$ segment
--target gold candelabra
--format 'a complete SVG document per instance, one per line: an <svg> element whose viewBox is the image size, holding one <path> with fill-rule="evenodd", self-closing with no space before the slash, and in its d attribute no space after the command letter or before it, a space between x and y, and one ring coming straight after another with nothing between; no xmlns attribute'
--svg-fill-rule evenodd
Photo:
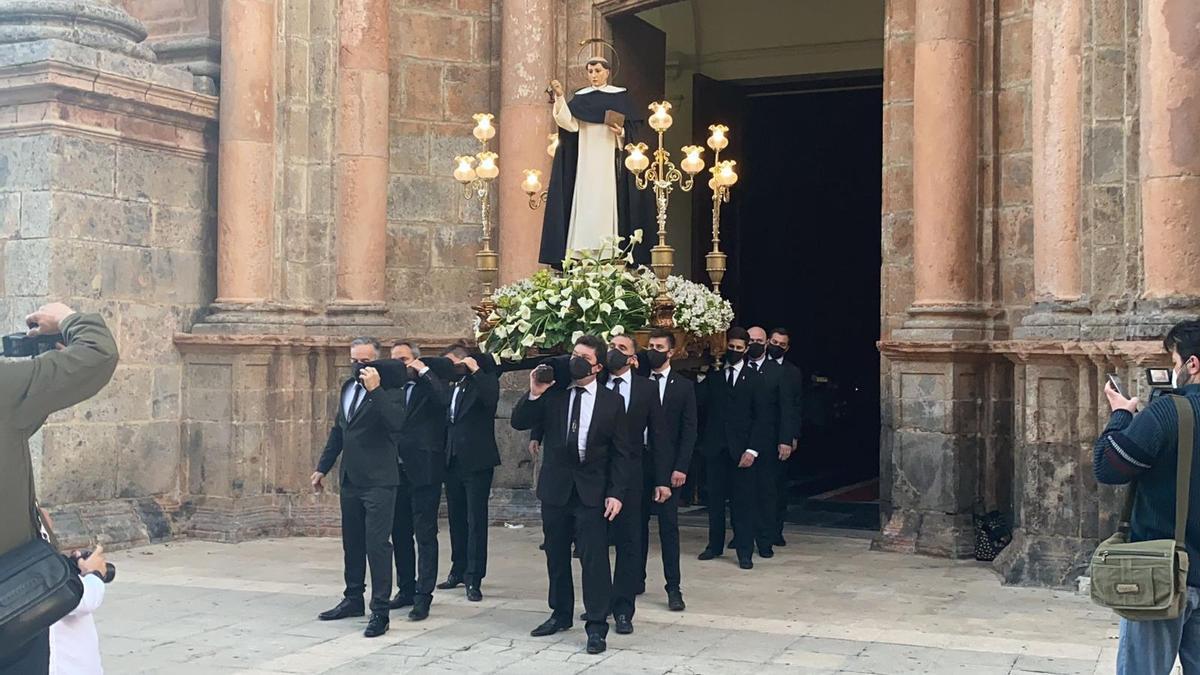
<svg viewBox="0 0 1200 675"><path fill-rule="evenodd" d="M713 175L707 183L713 194L712 225L712 251L705 255L706 267L714 292L718 292L727 268L727 255L720 250L720 218L721 204L730 202L730 189L739 180L735 168L736 162L732 160L720 161L720 154L728 145L728 126L717 124L709 126L710 134L706 144L715 152L714 164L709 172Z"/></svg>
<svg viewBox="0 0 1200 675"><path fill-rule="evenodd" d="M545 204L548 194L548 190L543 190L541 181L542 171L534 169L526 169L522 171L526 179L522 183L522 188L529 198L529 207L534 210L541 208ZM559 142L559 135L555 133L548 136L547 154L552 158L555 156Z"/></svg>
<svg viewBox="0 0 1200 675"><path fill-rule="evenodd" d="M658 242L651 250L651 266L658 281L658 294L654 300L652 324L658 327L673 328L674 304L667 293L667 280L674 266L674 249L666 243L667 208L670 196L676 186L686 193L693 188L695 175L704 170L703 147L691 145L682 148L683 157L678 168L670 159L670 153L664 148L664 135L674 122L669 112L672 106L668 101L650 103L649 108L653 113L648 120L649 125L657 134L657 147L653 154L653 162L646 154L648 147L645 143L627 144L624 149L629 153L625 160L625 167L635 174L637 188L643 190L650 188L654 190L657 212Z"/></svg>
<svg viewBox="0 0 1200 675"><path fill-rule="evenodd" d="M456 167L453 173L455 179L463 185L464 197L469 200L474 197L479 197L482 228L481 250L476 254L476 265L482 281L482 302L475 310L485 321L494 308L493 292L498 276L498 254L491 247L490 195L492 183L499 175L498 155L488 149L488 142L496 135L496 128L492 122L494 115L487 113L477 113L472 118L477 122L472 134L480 142L480 150L474 155L463 155L455 158Z"/></svg>

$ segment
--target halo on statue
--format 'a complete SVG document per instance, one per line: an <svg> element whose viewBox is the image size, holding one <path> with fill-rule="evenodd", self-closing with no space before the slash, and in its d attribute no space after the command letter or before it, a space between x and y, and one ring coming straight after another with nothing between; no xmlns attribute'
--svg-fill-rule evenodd
<svg viewBox="0 0 1200 675"><path fill-rule="evenodd" d="M580 67L586 71L586 66L589 62L600 61L606 64L610 70L609 83L615 82L620 66L619 55L611 42L603 38L589 38L580 41L575 60L580 63ZM599 45L607 48L612 57L612 61L598 53L602 49L593 49L591 54L585 59L580 60L584 50L593 45Z"/></svg>

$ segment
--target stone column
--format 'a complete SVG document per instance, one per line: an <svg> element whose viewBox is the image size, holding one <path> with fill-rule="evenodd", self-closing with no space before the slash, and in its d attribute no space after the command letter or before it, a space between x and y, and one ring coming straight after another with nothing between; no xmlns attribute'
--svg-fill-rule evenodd
<svg viewBox="0 0 1200 675"><path fill-rule="evenodd" d="M340 0L338 17L339 45L338 51L335 165L336 179L336 300L330 311L385 312L385 274L387 243L388 137L389 76L388 69L388 13L386 0Z"/></svg>
<svg viewBox="0 0 1200 675"><path fill-rule="evenodd" d="M147 35L144 26L109 0L6 0L0 3L0 44L56 39L148 61L155 61L154 52L143 43Z"/></svg>
<svg viewBox="0 0 1200 675"><path fill-rule="evenodd" d="M976 238L978 165L977 79L978 61L978 0L917 0L914 88L913 179L914 201L914 266L915 300L910 311L921 328L961 327L964 316L978 311L978 260Z"/></svg>
<svg viewBox="0 0 1200 675"><path fill-rule="evenodd" d="M222 10L222 65L218 183L218 303L229 305L261 304L271 299L274 248L275 150L274 144L276 91L274 53L277 20L274 0L225 0Z"/></svg>
<svg viewBox="0 0 1200 675"><path fill-rule="evenodd" d="M1034 270L1035 300L1040 302L1075 301L1082 296L1080 264L1079 227L1081 212L1082 118L1082 60L1083 10L1077 0L1036 0L1033 10L1033 36L1032 65L1033 150Z"/></svg>
<svg viewBox="0 0 1200 675"><path fill-rule="evenodd" d="M550 159L546 152L546 136L554 130L549 102L544 91L554 75L554 10L551 0L503 0L501 17L501 89L499 119L500 159L506 178L498 182L499 196L499 221L500 284L506 284L537 271L543 210L531 210L521 189L521 170L529 168L543 170L543 184L548 184Z"/></svg>
<svg viewBox="0 0 1200 675"><path fill-rule="evenodd" d="M1193 299L1200 295L1200 224L1195 221L1200 209L1200 32L1200 4L1192 0L1145 0L1142 6L1142 38L1139 67L1141 150L1141 184L1144 260L1144 297L1151 299Z"/></svg>

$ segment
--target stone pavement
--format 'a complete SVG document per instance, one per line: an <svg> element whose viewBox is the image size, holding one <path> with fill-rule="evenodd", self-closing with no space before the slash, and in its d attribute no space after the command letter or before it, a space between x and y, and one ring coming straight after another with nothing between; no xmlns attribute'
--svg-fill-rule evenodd
<svg viewBox="0 0 1200 675"><path fill-rule="evenodd" d="M371 641L360 636L365 620L319 623L315 614L336 604L341 592L341 553L338 539L264 540L235 545L188 541L113 553L120 572L97 616L107 672L192 674L345 673L369 672L562 674L575 673L784 674L803 675L820 673L1022 675L1033 673L1091 674L1113 673L1116 625L1110 614L1071 592L1002 587L986 565L868 551L867 539L793 533L773 560L757 560L754 571L740 571L730 556L704 563L695 560L705 533L696 527L683 529L685 613L667 612L659 562L652 550L647 595L641 596L633 636L609 635L609 650L601 656L586 655L582 625L550 638L532 639L527 632L547 617L545 570L538 529L492 528L489 570L482 603L467 603L461 589L436 592L431 618L416 624L395 612L389 634ZM441 570L448 569L448 539L443 521Z"/></svg>

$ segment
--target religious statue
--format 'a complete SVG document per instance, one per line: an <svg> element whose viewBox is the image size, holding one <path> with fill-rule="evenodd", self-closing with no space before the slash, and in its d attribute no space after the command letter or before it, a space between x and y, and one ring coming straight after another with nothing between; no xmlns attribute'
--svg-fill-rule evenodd
<svg viewBox="0 0 1200 675"><path fill-rule="evenodd" d="M590 86L579 89L568 102L562 83L555 79L550 85L553 96L553 117L559 129L559 142L553 160L544 217L539 262L558 268L571 252L600 249L606 239L620 236L628 238L638 229L650 231L654 224L654 205L650 196L637 189L634 175L623 165L622 150L626 143L637 142L645 125L645 111L633 103L626 89L610 84L613 68L608 58L593 53L584 65ZM649 260L650 236L634 251L635 261L642 264ZM607 41L592 39L583 43L600 43L612 49Z"/></svg>

